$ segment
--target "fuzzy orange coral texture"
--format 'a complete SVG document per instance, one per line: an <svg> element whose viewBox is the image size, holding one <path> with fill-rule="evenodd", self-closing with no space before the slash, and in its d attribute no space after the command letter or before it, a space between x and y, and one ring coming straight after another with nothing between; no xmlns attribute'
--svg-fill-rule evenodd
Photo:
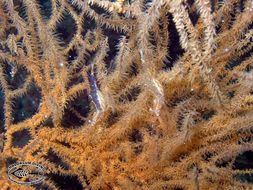
<svg viewBox="0 0 253 190"><path fill-rule="evenodd" d="M170 189L174 190L237 189L235 190L253 189L252 179L253 171L251 166L238 167L237 163L240 156L253 151L252 139L253 135L253 58L252 54L253 40L253 0L241 1L237 0L217 1L200 0L190 1L179 0L135 1L112 1L50 0L52 11L49 16L43 15L43 8L34 0L0 0L0 83L4 98L4 126L0 146L0 189L66 189L53 179L52 175L76 177L83 189L100 190ZM36 186L23 186L10 181L7 175L8 159L19 161L29 161L41 164L46 167L46 179ZM29 91L33 85L40 93L40 103L35 114L16 123L14 114L16 98L29 96ZM63 22L66 14L72 18L74 34L68 42L60 37L56 27ZM22 69L26 71L24 82L19 87L13 87L10 81L20 74ZM109 53L114 47L107 31L121 36L116 45L117 49L113 58ZM87 113L82 113L73 104L82 102L85 95L90 95L87 99ZM28 142L21 146L15 144L17 133L28 134ZM65 121L77 120L81 123L78 127ZM181 53L175 56L172 51L176 48L182 48ZM69 61L70 51L76 51L76 57ZM10 66L12 79L5 73ZM87 25L86 20L92 20L94 26ZM77 184L72 184L71 189L77 189ZM244 176L251 176L251 180Z"/></svg>

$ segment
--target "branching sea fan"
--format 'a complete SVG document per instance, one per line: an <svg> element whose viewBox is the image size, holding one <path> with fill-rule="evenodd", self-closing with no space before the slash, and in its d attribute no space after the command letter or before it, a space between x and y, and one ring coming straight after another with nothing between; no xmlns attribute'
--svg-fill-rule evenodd
<svg viewBox="0 0 253 190"><path fill-rule="evenodd" d="M103 190L208 190L253 190L253 0L118 0L114 1L102 0L0 0L0 190L32 189L49 190L74 190L78 189ZM29 177L18 176L19 183L9 179L8 166L19 161L34 163L44 166L44 180L37 184L23 185L29 182ZM22 169L17 173L24 175L28 173Z"/></svg>

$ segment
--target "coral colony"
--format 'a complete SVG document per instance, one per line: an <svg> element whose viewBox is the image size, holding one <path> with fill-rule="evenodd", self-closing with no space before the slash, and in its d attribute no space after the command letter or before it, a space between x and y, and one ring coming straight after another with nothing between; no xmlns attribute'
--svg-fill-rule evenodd
<svg viewBox="0 0 253 190"><path fill-rule="evenodd" d="M104 0L0 0L0 190L7 190L168 190L253 190L253 184L253 0L247 0Z"/></svg>

